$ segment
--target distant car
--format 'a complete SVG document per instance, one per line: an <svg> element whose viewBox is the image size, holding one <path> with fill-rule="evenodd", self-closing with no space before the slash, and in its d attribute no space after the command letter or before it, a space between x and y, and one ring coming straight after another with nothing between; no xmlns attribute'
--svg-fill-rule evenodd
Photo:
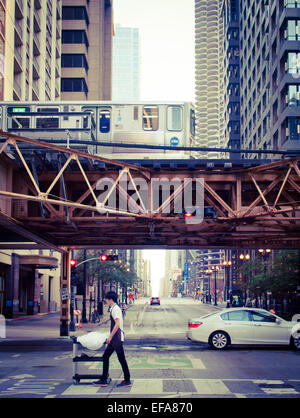
<svg viewBox="0 0 300 418"><path fill-rule="evenodd" d="M294 348L300 350L300 324L295 334L295 327L297 327L297 322L287 321L263 309L249 308L231 308L215 312L201 317L190 319L188 323L187 339L194 341L208 343L212 348L220 350L225 348L232 344L261 345L289 345Z"/></svg>
<svg viewBox="0 0 300 418"><path fill-rule="evenodd" d="M151 297L150 300L150 305L152 305L156 304L160 305L160 298L158 297Z"/></svg>

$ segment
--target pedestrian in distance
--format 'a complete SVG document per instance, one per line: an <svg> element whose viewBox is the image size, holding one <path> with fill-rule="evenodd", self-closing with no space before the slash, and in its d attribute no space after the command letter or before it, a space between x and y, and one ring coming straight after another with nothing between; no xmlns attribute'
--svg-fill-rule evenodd
<svg viewBox="0 0 300 418"><path fill-rule="evenodd" d="M114 351L116 352L124 374L124 379L117 387L131 386L130 375L128 365L126 360L123 346L124 338L123 323L123 319L122 312L120 308L117 304L118 296L116 292L110 291L105 295L105 300L109 307L111 325L110 328L110 334L106 341L108 345L107 346L103 356L103 372L100 380L93 383L96 386L105 387L110 383L109 374L109 360Z"/></svg>

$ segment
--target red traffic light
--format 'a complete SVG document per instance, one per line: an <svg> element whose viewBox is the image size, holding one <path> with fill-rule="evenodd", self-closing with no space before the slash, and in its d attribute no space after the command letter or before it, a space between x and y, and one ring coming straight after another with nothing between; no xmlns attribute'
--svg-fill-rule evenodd
<svg viewBox="0 0 300 418"><path fill-rule="evenodd" d="M71 267L75 267L77 263L78 262L74 259L71 259L70 262Z"/></svg>
<svg viewBox="0 0 300 418"><path fill-rule="evenodd" d="M193 214L188 212L187 211L184 215L185 220L186 218L190 218L193 217Z"/></svg>
<svg viewBox="0 0 300 418"><path fill-rule="evenodd" d="M107 257L108 258L106 254L102 254L100 257L100 260L104 262L107 261Z"/></svg>

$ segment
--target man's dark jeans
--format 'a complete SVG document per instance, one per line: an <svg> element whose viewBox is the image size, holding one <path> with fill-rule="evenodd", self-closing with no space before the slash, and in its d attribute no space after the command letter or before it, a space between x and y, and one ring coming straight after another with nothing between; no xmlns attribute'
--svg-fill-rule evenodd
<svg viewBox="0 0 300 418"><path fill-rule="evenodd" d="M120 364L121 364L124 375L124 380L129 381L130 379L130 374L129 370L125 356L123 345L123 343L117 338L118 339L113 339L113 341L109 344L108 345L104 353L103 358L103 370L102 379L105 380L108 378L109 366L109 359L113 352L116 351Z"/></svg>

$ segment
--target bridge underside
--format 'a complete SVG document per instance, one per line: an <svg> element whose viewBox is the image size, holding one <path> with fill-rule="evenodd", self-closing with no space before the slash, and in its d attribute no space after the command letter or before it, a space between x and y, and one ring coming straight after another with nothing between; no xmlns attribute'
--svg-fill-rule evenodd
<svg viewBox="0 0 300 418"><path fill-rule="evenodd" d="M4 142L0 145L0 166L1 172L0 199L1 213L0 220L1 248L10 246L14 248L162 248L166 249L201 248L300 248L300 179L299 158L272 162L252 160L232 161L228 160L118 161L108 160L73 149L68 149L0 132ZM192 194L191 201L194 207L203 206L209 210L203 212L205 217L198 222L185 218L183 210L178 209L186 191ZM164 194L165 184L170 185L168 194ZM199 196L201 205L194 204ZM155 190L157 201L153 208Z"/></svg>

